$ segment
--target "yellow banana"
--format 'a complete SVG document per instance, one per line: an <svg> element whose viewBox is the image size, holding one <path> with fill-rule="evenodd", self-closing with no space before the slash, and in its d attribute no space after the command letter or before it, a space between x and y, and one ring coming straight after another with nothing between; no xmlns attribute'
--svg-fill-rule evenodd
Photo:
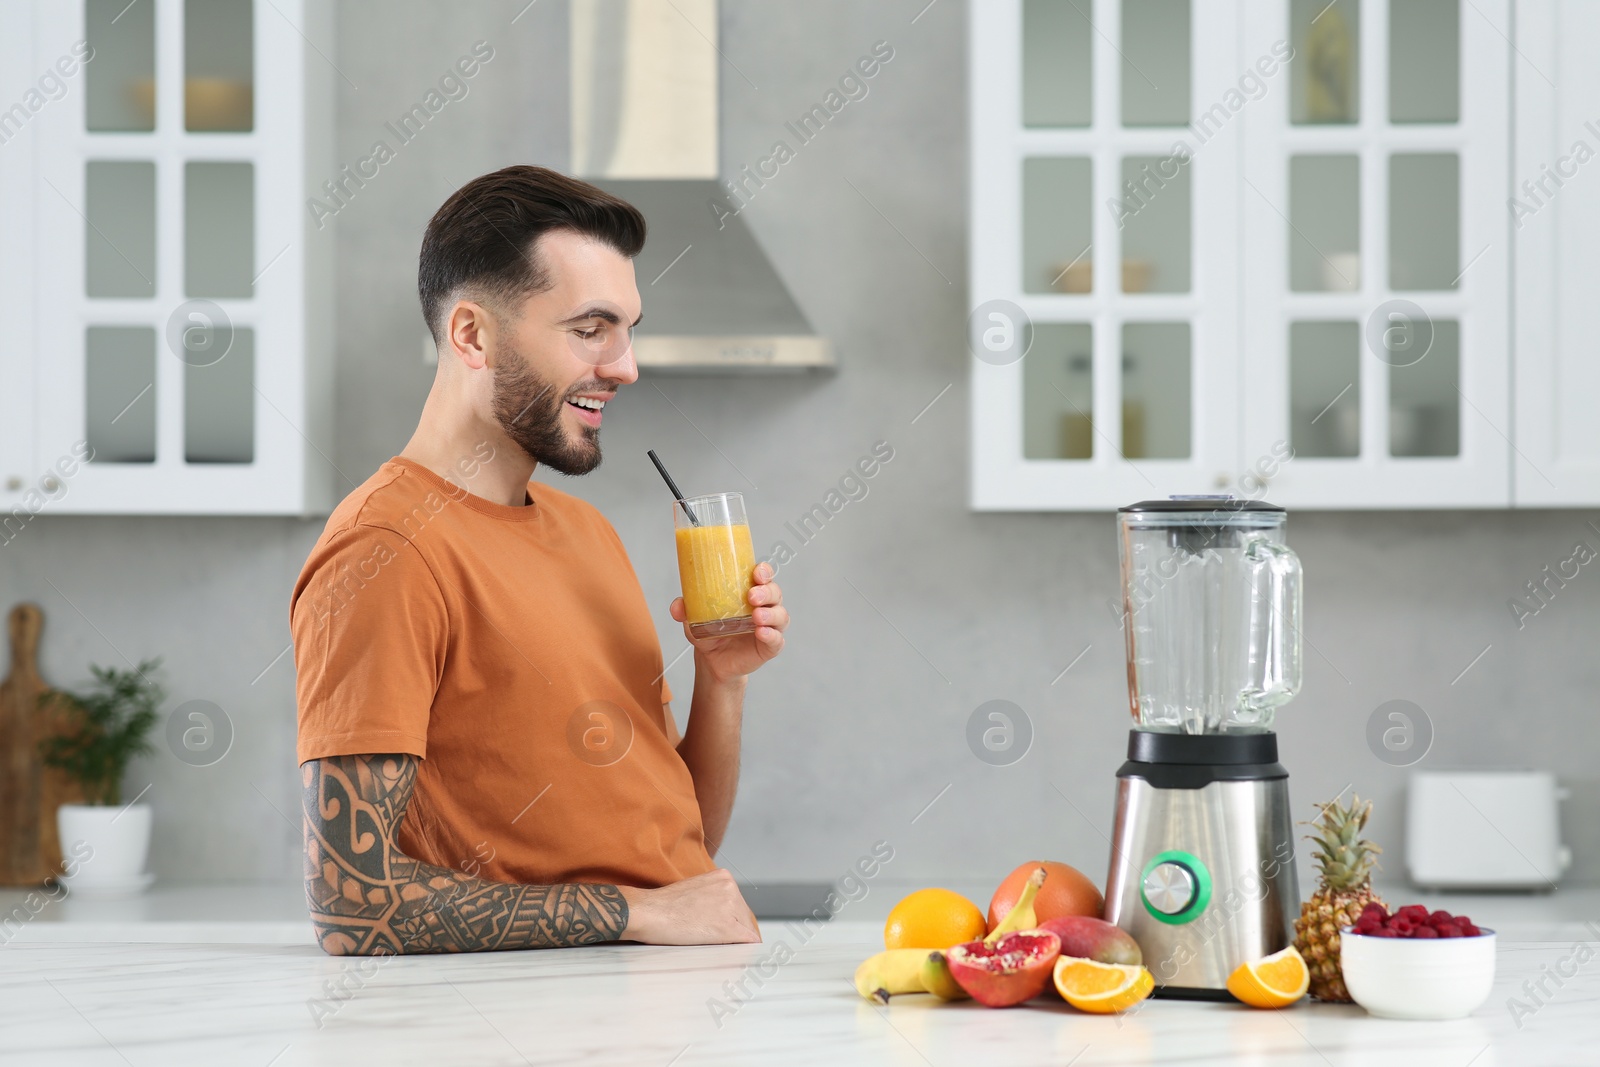
<svg viewBox="0 0 1600 1067"><path fill-rule="evenodd" d="M948 1001L968 998L970 996L954 979L949 969L945 953L941 951L930 951L924 959L921 966L921 979L926 990L942 1000Z"/></svg>
<svg viewBox="0 0 1600 1067"><path fill-rule="evenodd" d="M1032 929L1038 925L1033 902L1046 877L1046 868L1037 867L1026 883L1015 905L984 939L986 944L993 944L1006 934L1019 930Z"/></svg>
<svg viewBox="0 0 1600 1067"><path fill-rule="evenodd" d="M862 997L887 1005L890 995L928 991L922 980L922 965L927 956L927 949L889 949L871 957L859 964L854 977L855 988Z"/></svg>

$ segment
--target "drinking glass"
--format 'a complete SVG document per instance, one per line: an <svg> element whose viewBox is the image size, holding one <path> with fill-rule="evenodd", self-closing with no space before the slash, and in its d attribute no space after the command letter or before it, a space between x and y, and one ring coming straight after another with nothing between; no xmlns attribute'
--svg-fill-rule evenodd
<svg viewBox="0 0 1600 1067"><path fill-rule="evenodd" d="M724 636L754 631L755 627L748 595L753 583L754 551L742 496L738 493L721 493L675 501L673 505L682 592L689 630L696 637Z"/></svg>

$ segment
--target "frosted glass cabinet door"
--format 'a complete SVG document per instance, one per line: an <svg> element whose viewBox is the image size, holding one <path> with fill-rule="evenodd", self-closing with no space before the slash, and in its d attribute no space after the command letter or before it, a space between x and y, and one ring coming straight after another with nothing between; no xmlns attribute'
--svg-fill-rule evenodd
<svg viewBox="0 0 1600 1067"><path fill-rule="evenodd" d="M974 353L972 368L972 504L978 510L1103 510L1155 495L1225 491L1240 480L1237 422L1239 354L1238 153L1241 122L1222 101L1240 98L1235 0L985 0L969 5L971 313L985 325L995 313L1021 319L1032 347L1001 360ZM1191 127L1200 110L1211 109L1203 132Z"/></svg>
<svg viewBox="0 0 1600 1067"><path fill-rule="evenodd" d="M1600 2L1581 0L975 0L970 5L970 312L1016 316L1036 342L1028 356L997 362L972 349L972 505L978 510L1093 510L1163 493L1230 492L1300 508L1495 508L1523 502L1600 503L1600 359L1594 358L1593 294L1600 289L1600 193L1571 154L1600 95ZM1559 198L1542 189L1554 174L1566 179ZM1512 338L1513 248L1516 252L1516 339Z"/></svg>
<svg viewBox="0 0 1600 1067"><path fill-rule="evenodd" d="M338 170L332 156L332 4L307 0L31 0L33 52L52 59L83 41L95 54L62 96L39 113L32 194L37 315L51 326L50 348L30 355L34 375L33 460L52 463L82 441L94 449L53 511L134 514L310 514L331 504L331 237L315 232L304 209L308 190ZM15 64L0 61L0 78L8 78ZM0 31L1 60L11 37Z"/></svg>
<svg viewBox="0 0 1600 1067"><path fill-rule="evenodd" d="M1271 476L1268 497L1284 506L1348 508L1504 507L1510 503L1510 259L1506 231L1510 3L1503 0L1290 0L1254 7L1245 25L1245 53L1259 56L1286 42L1294 51L1283 80L1253 104L1244 124L1245 343L1243 445L1247 457L1293 451Z"/></svg>

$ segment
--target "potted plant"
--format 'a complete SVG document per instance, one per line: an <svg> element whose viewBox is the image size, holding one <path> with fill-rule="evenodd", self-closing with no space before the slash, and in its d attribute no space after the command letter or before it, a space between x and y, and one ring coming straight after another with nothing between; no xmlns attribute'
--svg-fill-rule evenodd
<svg viewBox="0 0 1600 1067"><path fill-rule="evenodd" d="M134 757L154 751L147 737L156 723L165 690L150 678L161 660L143 661L130 671L91 665L93 683L80 694L53 689L40 695L40 702L64 716L60 733L40 741L41 758L46 765L60 769L82 787L86 803L61 805L56 815L63 854L78 857L77 869L62 880L74 890L106 895L143 891L152 879L144 872L151 827L151 807L141 802L123 806L121 785L127 766Z"/></svg>

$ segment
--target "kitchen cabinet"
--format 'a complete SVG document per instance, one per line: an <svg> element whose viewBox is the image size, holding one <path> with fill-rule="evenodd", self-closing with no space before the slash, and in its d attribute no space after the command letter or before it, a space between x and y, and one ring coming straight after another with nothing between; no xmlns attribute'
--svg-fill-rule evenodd
<svg viewBox="0 0 1600 1067"><path fill-rule="evenodd" d="M1291 507L1504 507L1510 504L1509 263L1505 200L1510 59L1508 4L1482 4L1477 14L1457 0L1340 1L1311 23L1324 4L1293 0L1267 6L1244 25L1244 56L1253 57L1287 39L1297 50L1281 94L1248 113L1246 125L1246 310L1243 443L1245 460L1287 440L1294 453L1269 486L1272 500ZM1337 78L1305 76L1348 53L1348 87ZM1326 99L1345 87L1345 99Z"/></svg>
<svg viewBox="0 0 1600 1067"><path fill-rule="evenodd" d="M1237 464L1239 293L1238 127L1223 128L1202 160L1173 152L1193 100L1218 95L1233 77L1236 26L1229 2L1164 3L1120 6L1089 3L1010 0L971 7L971 319L981 356L972 369L973 504L980 509L1094 509L1197 486L1206 492ZM1130 84L1117 50L1119 41L1147 64L1163 68L1159 84Z"/></svg>
<svg viewBox="0 0 1600 1067"><path fill-rule="evenodd" d="M33 289L7 290L9 324L1 359L9 426L0 440L0 504L11 536L38 513L310 514L331 506L332 232L318 226L307 208L325 180L338 180L331 154L331 17L325 5L303 0L259 0L4 2L0 14L7 84L0 101L22 100L26 174L5 171L7 209L28 232L0 246L0 270L8 280L24 276Z"/></svg>
<svg viewBox="0 0 1600 1067"><path fill-rule="evenodd" d="M971 6L971 187L972 505L979 510L1098 510L1164 494L1233 493L1299 508L1504 507L1533 502L1521 453L1532 439L1526 407L1582 403L1552 384L1536 387L1538 359L1512 359L1513 243L1507 207L1513 109L1534 73L1513 63L1511 9L1507 0L1285 0L1244 6L1219 0L999 0ZM1572 477L1564 504L1600 503L1600 479ZM1576 110L1582 98L1565 83L1558 98Z"/></svg>
<svg viewBox="0 0 1600 1067"><path fill-rule="evenodd" d="M1600 280L1600 118L1593 104L1600 96L1600 72L1591 55L1600 36L1600 6L1580 0L1549 0L1517 6L1513 182L1508 198L1516 260L1514 391L1517 448L1512 459L1514 502L1520 507L1592 506L1600 502L1600 421L1594 414L1600 395L1600 369L1593 322L1596 289Z"/></svg>

